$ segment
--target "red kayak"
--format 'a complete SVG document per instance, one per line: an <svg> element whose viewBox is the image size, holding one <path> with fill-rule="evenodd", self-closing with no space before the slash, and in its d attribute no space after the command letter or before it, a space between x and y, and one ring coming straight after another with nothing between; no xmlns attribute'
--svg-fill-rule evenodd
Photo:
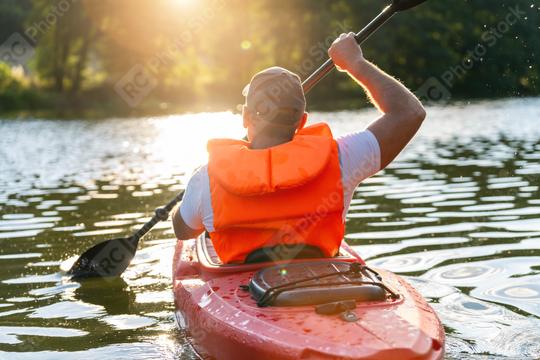
<svg viewBox="0 0 540 360"><path fill-rule="evenodd" d="M445 337L444 330L436 314L417 291L396 274L379 269L371 269L344 241L338 256L334 258L313 258L313 249L289 247L282 249L265 249L249 257L251 264L223 265L215 253L210 240L202 236L196 240L178 242L173 263L173 282L177 320L182 328L186 329L194 347L203 358L228 359L335 359L422 360L443 358ZM294 260L281 260L286 257Z"/></svg>

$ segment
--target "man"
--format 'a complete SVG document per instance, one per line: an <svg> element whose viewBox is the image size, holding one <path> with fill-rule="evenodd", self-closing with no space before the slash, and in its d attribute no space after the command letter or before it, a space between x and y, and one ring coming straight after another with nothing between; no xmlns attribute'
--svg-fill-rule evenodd
<svg viewBox="0 0 540 360"><path fill-rule="evenodd" d="M269 248L282 244L301 244L318 248L324 256L336 256L344 231L345 216L355 189L360 182L384 168L396 157L416 133L425 117L425 111L418 99L400 83L366 60L354 37L354 33L340 35L328 51L338 70L347 73L362 86L382 115L365 129L334 140L326 123L306 127L305 100L299 77L285 69L274 67L256 74L245 90L246 102L243 109L243 122L249 142L223 139L209 141L209 164L198 169L189 182L181 205L174 210L172 215L175 234L179 240L194 238L205 230L209 232L217 253L224 263L243 262L250 253L261 248Z"/></svg>

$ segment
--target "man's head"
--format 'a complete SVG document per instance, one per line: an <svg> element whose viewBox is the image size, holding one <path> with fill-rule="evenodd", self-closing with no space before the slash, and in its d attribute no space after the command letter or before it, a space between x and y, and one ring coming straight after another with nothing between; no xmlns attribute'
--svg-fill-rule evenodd
<svg viewBox="0 0 540 360"><path fill-rule="evenodd" d="M247 98L243 110L243 118L244 126L248 131L248 139L252 142L255 138L262 144L276 144L291 141L296 131L304 126L307 119L306 109L306 102L301 82L299 76L281 67L271 67L254 75L250 83L244 88L243 95Z"/></svg>

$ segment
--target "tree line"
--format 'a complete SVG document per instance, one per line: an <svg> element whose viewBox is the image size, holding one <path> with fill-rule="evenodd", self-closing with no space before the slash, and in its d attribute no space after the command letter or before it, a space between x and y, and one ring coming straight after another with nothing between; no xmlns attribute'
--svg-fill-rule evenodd
<svg viewBox="0 0 540 360"><path fill-rule="evenodd" d="M255 72L267 66L279 65L298 72L304 79L326 59L326 49L341 32L357 31L370 21L388 2L381 0L156 0L2 0L0 7L0 110L37 109L41 108L87 110L97 109L112 114L231 108L242 101L241 90ZM539 95L540 91L538 59L540 52L539 4L534 0L462 0L448 1L432 0L409 12L396 16L362 46L366 57L430 100L438 100L427 90L431 86L444 97L457 99ZM309 98L310 107L332 109L358 105L359 91L351 81L341 74L333 73L319 85Z"/></svg>

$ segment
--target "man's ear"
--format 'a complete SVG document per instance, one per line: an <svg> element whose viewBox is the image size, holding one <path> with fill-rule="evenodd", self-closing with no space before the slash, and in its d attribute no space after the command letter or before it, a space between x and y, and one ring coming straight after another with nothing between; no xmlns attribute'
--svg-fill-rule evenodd
<svg viewBox="0 0 540 360"><path fill-rule="evenodd" d="M244 106L243 104L242 109L243 127L247 129L249 125L250 120L249 117L249 113L245 104Z"/></svg>
<svg viewBox="0 0 540 360"><path fill-rule="evenodd" d="M309 113L305 112L304 113L297 128L297 130L300 130L305 127L308 118L308 114Z"/></svg>

